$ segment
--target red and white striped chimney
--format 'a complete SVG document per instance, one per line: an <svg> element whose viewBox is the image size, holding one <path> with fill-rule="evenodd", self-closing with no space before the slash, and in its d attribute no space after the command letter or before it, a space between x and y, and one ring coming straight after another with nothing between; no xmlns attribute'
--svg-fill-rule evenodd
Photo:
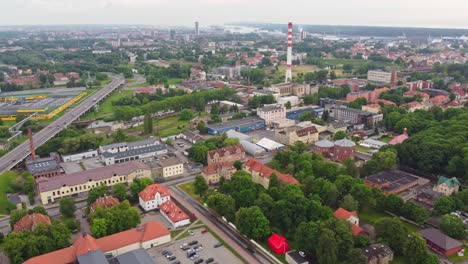
<svg viewBox="0 0 468 264"><path fill-rule="evenodd" d="M285 82L291 82L292 80L292 38L293 26L292 22L289 22L288 25L288 30L287 49L287 60L286 69Z"/></svg>

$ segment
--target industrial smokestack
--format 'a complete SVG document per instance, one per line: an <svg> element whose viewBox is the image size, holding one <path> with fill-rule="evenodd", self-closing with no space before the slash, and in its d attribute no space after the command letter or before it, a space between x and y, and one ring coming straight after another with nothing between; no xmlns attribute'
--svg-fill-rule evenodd
<svg viewBox="0 0 468 264"><path fill-rule="evenodd" d="M288 29L287 48L287 60L286 71L285 82L291 82L292 80L292 36L293 26L292 22L289 22L288 25Z"/></svg>
<svg viewBox="0 0 468 264"><path fill-rule="evenodd" d="M35 149L33 139L31 128L28 128L28 133L30 144L31 155L33 160L36 158Z"/></svg>

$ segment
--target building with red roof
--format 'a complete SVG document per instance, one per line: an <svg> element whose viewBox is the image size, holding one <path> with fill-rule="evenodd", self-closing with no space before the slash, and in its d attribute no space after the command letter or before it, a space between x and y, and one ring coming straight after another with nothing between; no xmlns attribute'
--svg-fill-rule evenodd
<svg viewBox="0 0 468 264"><path fill-rule="evenodd" d="M90 212L93 213L94 213L97 208L100 207L105 208L109 208L119 204L119 200L116 198L110 195L106 195L99 197L90 207Z"/></svg>
<svg viewBox="0 0 468 264"><path fill-rule="evenodd" d="M190 220L189 216L172 201L168 200L160 205L159 208L162 215L170 222L174 229L175 228L186 225L190 224Z"/></svg>
<svg viewBox="0 0 468 264"><path fill-rule="evenodd" d="M51 221L49 217L49 216L43 214L37 213L31 213L33 214L28 214L23 217L17 222L14 224L13 231L16 232L20 232L24 230L28 230L31 231L35 229L38 225L51 225Z"/></svg>
<svg viewBox="0 0 468 264"><path fill-rule="evenodd" d="M154 184L147 186L144 190L139 193L139 204L143 209L144 211L148 211L156 209L158 209L161 204L165 202L170 200L170 193L167 187L157 184Z"/></svg>
<svg viewBox="0 0 468 264"><path fill-rule="evenodd" d="M230 180L232 175L236 172L236 168L234 166L232 162L218 162L220 163L216 163L210 164L202 168L202 175L205 179L208 184L215 184L219 182L222 177L226 179L226 180Z"/></svg>
<svg viewBox="0 0 468 264"><path fill-rule="evenodd" d="M362 235L368 235L367 232L362 229L359 225L359 219L356 212L354 211L350 212L340 207L334 213L335 218L339 219L340 220L345 220L351 223L351 228L353 236Z"/></svg>
<svg viewBox="0 0 468 264"><path fill-rule="evenodd" d="M403 143L406 139L410 138L409 137L407 133L407 128L405 128L404 131L404 133L395 137L387 143L390 145L397 145Z"/></svg>
<svg viewBox="0 0 468 264"><path fill-rule="evenodd" d="M295 179L292 175L288 174L284 174L270 168L259 161L251 157L243 166L243 170L251 174L252 176L252 181L263 186L266 189L268 189L271 176L273 173L277 176L278 180L285 184L299 184L299 181Z"/></svg>
<svg viewBox="0 0 468 264"><path fill-rule="evenodd" d="M269 237L268 241L268 245L276 254L280 255L284 254L289 251L289 245L286 238L278 234L274 233Z"/></svg>
<svg viewBox="0 0 468 264"><path fill-rule="evenodd" d="M78 263L78 257L91 253L97 253L104 254L107 256L116 256L138 249L147 249L171 242L171 236L169 231L161 222L151 221L139 227L97 239L85 233L76 240L72 246L31 258L23 263L28 264L41 264L45 263L50 264Z"/></svg>
<svg viewBox="0 0 468 264"><path fill-rule="evenodd" d="M136 96L138 94L149 94L151 95L156 94L156 90L154 86L145 86L147 87L143 87L139 88L133 92L133 96Z"/></svg>
<svg viewBox="0 0 468 264"><path fill-rule="evenodd" d="M429 99L430 102L435 106L440 106L444 104L449 102L450 100L449 96L447 95L438 95Z"/></svg>
<svg viewBox="0 0 468 264"><path fill-rule="evenodd" d="M208 166L210 164L222 162L233 162L239 160L243 160L245 157L245 152L243 146L239 144L240 145L230 146L214 150L208 151L207 156L207 162Z"/></svg>
<svg viewBox="0 0 468 264"><path fill-rule="evenodd" d="M36 85L40 84L40 80L38 76L34 75L30 75L32 76L27 76L11 77L7 77L6 76L5 81L10 84L14 84L19 86L30 85Z"/></svg>

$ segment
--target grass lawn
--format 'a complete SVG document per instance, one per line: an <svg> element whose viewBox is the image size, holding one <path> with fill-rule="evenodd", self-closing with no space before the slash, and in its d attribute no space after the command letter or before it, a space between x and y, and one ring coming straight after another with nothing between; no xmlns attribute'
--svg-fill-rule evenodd
<svg viewBox="0 0 468 264"><path fill-rule="evenodd" d="M168 84L171 85L178 84L182 82L182 79L180 78L169 78L168 80Z"/></svg>
<svg viewBox="0 0 468 264"><path fill-rule="evenodd" d="M376 211L375 209L368 207L361 209L358 213L359 218L368 223L372 225L376 225L377 221L383 218L391 218L392 216L387 214L383 212ZM408 228L409 231L414 232L415 232L420 229L418 226L416 226L404 221L402 221L403 225Z"/></svg>
<svg viewBox="0 0 468 264"><path fill-rule="evenodd" d="M365 147L364 147L360 145L356 144L356 149L357 151L367 153L373 149Z"/></svg>
<svg viewBox="0 0 468 264"><path fill-rule="evenodd" d="M11 185L18 178L22 176L16 174L16 173L10 171L6 171L4 174L0 175L0 214L9 214L9 210L7 209L11 208L12 204L8 201L6 194L14 192L14 191Z"/></svg>
<svg viewBox="0 0 468 264"><path fill-rule="evenodd" d="M285 254L279 255L272 251L268 245L266 240L263 241L257 241L262 247L274 256L283 263L287 263L285 258ZM290 242L288 239L288 243Z"/></svg>
<svg viewBox="0 0 468 264"><path fill-rule="evenodd" d="M392 140L392 138L388 136L383 136L385 137L381 137L380 139L377 139L382 142L387 143Z"/></svg>
<svg viewBox="0 0 468 264"><path fill-rule="evenodd" d="M112 94L108 97L103 100L103 102L99 104L99 111L97 112L94 111L86 113L83 117L83 119L95 119L101 117L112 115L113 111L113 109L112 102L118 100L122 98L127 97L132 95L132 91L130 90L118 90Z"/></svg>
<svg viewBox="0 0 468 264"><path fill-rule="evenodd" d="M189 195L198 201L203 203L203 201L201 201L201 197L194 193L194 182L188 182L177 186Z"/></svg>
<svg viewBox="0 0 468 264"><path fill-rule="evenodd" d="M459 256L456 254L453 255L447 258L452 262L457 263L465 263L467 262L464 262L468 260L468 246L465 245L463 248L465 251L465 255L463 256Z"/></svg>
<svg viewBox="0 0 468 264"><path fill-rule="evenodd" d="M187 126L189 123L189 121L185 121L179 120L179 116L174 116L172 117L171 117L159 120L153 120L154 129L156 136L165 137L170 135L174 135L178 134L184 130Z"/></svg>
<svg viewBox="0 0 468 264"><path fill-rule="evenodd" d="M183 231L185 230L183 229L176 229L178 230L174 230L170 231L171 235L171 237L175 237Z"/></svg>

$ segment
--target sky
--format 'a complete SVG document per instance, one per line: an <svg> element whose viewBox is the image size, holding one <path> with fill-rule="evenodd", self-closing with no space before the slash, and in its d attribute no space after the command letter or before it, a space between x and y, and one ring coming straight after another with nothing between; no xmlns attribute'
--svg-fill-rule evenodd
<svg viewBox="0 0 468 264"><path fill-rule="evenodd" d="M290 20L297 24L324 25L352 25L385 26L429 27L446 28L468 28L468 0L321 0L190 0L0 0L0 25L21 25L108 24L136 24L168 26L174 25L191 26L195 20L203 26L245 21L252 22L285 23Z"/></svg>

